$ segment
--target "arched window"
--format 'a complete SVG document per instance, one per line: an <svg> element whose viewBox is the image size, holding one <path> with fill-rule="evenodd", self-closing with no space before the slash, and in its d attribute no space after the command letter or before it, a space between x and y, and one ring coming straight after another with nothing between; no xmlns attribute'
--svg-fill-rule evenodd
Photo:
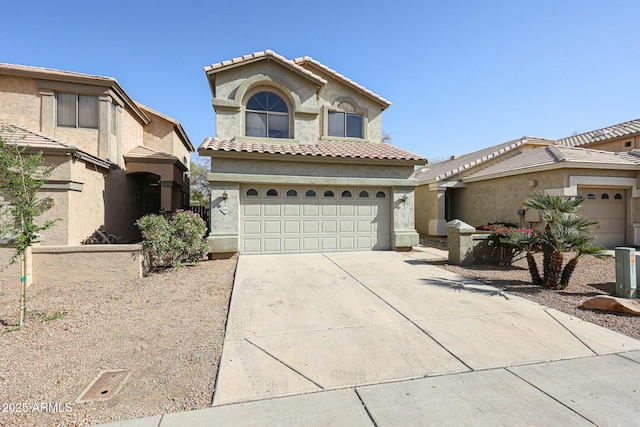
<svg viewBox="0 0 640 427"><path fill-rule="evenodd" d="M306 197L316 197L316 192L313 190L307 190L305 194Z"/></svg>
<svg viewBox="0 0 640 427"><path fill-rule="evenodd" d="M363 190L363 191L360 192L359 195L360 198L369 198L369 196L368 192Z"/></svg>
<svg viewBox="0 0 640 427"><path fill-rule="evenodd" d="M286 196L289 197L297 197L297 191L293 189L291 189L287 191Z"/></svg>
<svg viewBox="0 0 640 427"><path fill-rule="evenodd" d="M331 190L326 190L324 193L324 197L334 197L334 192Z"/></svg>
<svg viewBox="0 0 640 427"><path fill-rule="evenodd" d="M601 199L609 199L609 195L607 193L603 193L601 196Z"/></svg>
<svg viewBox="0 0 640 427"><path fill-rule="evenodd" d="M277 197L278 195L278 191L274 189L269 189L266 194L270 197Z"/></svg>
<svg viewBox="0 0 640 427"><path fill-rule="evenodd" d="M614 197L615 200L622 200L622 195L620 193L616 193Z"/></svg>
<svg viewBox="0 0 640 427"><path fill-rule="evenodd" d="M596 199L596 195L594 193L590 193L587 195L587 199L590 200Z"/></svg>
<svg viewBox="0 0 640 427"><path fill-rule="evenodd" d="M246 104L246 136L264 137L273 138L289 138L289 113L287 105L282 98L273 92L263 91L252 96Z"/></svg>
<svg viewBox="0 0 640 427"><path fill-rule="evenodd" d="M350 191L346 190L342 192L341 195L344 198L350 198L352 197L352 193Z"/></svg>
<svg viewBox="0 0 640 427"><path fill-rule="evenodd" d="M386 194L382 191L378 191L376 194L376 198L382 198L382 199L386 198Z"/></svg>
<svg viewBox="0 0 640 427"><path fill-rule="evenodd" d="M255 189L251 188L246 191L246 196L258 196L258 191Z"/></svg>

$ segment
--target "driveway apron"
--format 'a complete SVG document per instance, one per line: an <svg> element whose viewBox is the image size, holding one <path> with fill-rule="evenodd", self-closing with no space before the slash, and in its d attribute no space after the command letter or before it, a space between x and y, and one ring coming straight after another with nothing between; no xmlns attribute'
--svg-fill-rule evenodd
<svg viewBox="0 0 640 427"><path fill-rule="evenodd" d="M240 256L229 313L227 329L214 397L214 406L305 393L505 367L576 358L640 349L640 342L520 298L503 293L491 287L456 275L424 262L420 253L372 252L351 252L347 253Z"/></svg>

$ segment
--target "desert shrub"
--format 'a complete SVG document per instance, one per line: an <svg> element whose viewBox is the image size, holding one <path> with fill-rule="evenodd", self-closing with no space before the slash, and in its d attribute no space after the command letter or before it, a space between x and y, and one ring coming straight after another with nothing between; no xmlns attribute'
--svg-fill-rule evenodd
<svg viewBox="0 0 640 427"><path fill-rule="evenodd" d="M198 262L207 252L207 246L204 237L206 233L206 224L198 215L190 211L179 210L174 213L149 214L139 219L136 224L140 229L144 240L143 247L151 268L158 268L163 267L168 268L181 266L184 262Z"/></svg>
<svg viewBox="0 0 640 427"><path fill-rule="evenodd" d="M501 262L507 265L511 265L517 257L521 255L525 250L521 242L528 239L535 232L532 229L519 227L517 225L509 223L491 223L477 228L479 229L492 232L487 239L489 245L495 247L499 254Z"/></svg>

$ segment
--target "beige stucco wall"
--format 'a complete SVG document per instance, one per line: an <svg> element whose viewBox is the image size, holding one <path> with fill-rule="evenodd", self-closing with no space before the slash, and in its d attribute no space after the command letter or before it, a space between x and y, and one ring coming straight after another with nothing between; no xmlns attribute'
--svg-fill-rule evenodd
<svg viewBox="0 0 640 427"><path fill-rule="evenodd" d="M96 229L105 224L105 204L104 200L105 184L105 178L106 171L100 168L94 168L93 165L77 161L73 164L72 173L72 181L82 183L82 191L69 191L69 223L68 244L73 245L78 245L93 234Z"/></svg>
<svg viewBox="0 0 640 427"><path fill-rule="evenodd" d="M417 232L421 234L429 234L429 221L438 219L438 191L430 191L428 185L421 185L416 188L415 193L415 220Z"/></svg>
<svg viewBox="0 0 640 427"><path fill-rule="evenodd" d="M137 117L134 117L128 109L123 109L120 120L121 128L121 155L123 156L120 160L121 164L124 165L124 156L130 151L140 145L143 145L144 137L144 133L142 125Z"/></svg>
<svg viewBox="0 0 640 427"><path fill-rule="evenodd" d="M576 169L558 169L554 170L517 175L476 182L466 182L466 188L455 189L450 193L452 197L452 217L457 218L475 227L497 221L520 224L520 217L517 211L522 207L521 203L527 199L535 192L543 192L548 189L569 187L571 176L622 177L637 177L636 171L611 170ZM637 200L633 200L632 204L637 204ZM638 220L631 217L631 222Z"/></svg>
<svg viewBox="0 0 640 427"><path fill-rule="evenodd" d="M628 137L615 138L617 139L590 144L587 148L594 149L617 152L628 151L635 149L640 148L640 136L626 136ZM625 146L626 141L631 143L630 147Z"/></svg>
<svg viewBox="0 0 640 427"><path fill-rule="evenodd" d="M21 125L34 130L40 130L40 105L41 101L38 94L39 90L34 80L20 77L0 76L0 122Z"/></svg>
<svg viewBox="0 0 640 427"><path fill-rule="evenodd" d="M236 109L232 111L225 107L216 106L216 137L223 139L231 139L244 136L244 107L248 98L261 88L270 88L282 95L289 108L290 113L295 112L291 117L292 127L290 138L302 144L313 144L324 135L326 108L335 108L338 103L344 101L351 102L357 111L363 111L367 123L364 138L372 142L380 142L382 134L382 106L348 85L321 70L311 66L313 72L324 78L328 82L317 97L318 87L314 83L294 72L272 61L260 61L255 63L218 72L215 79L216 89L216 100L223 100L229 105L234 105Z"/></svg>

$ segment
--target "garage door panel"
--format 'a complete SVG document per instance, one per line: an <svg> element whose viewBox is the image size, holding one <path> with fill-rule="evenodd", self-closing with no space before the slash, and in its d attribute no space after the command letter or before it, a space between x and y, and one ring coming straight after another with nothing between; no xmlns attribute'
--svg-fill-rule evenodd
<svg viewBox="0 0 640 427"><path fill-rule="evenodd" d="M337 206L332 204L327 204L329 205L323 205L322 208L322 215L325 216L337 216L338 214Z"/></svg>
<svg viewBox="0 0 640 427"><path fill-rule="evenodd" d="M339 232L342 233L353 233L354 231L354 221L352 220L340 220L340 225Z"/></svg>
<svg viewBox="0 0 640 427"><path fill-rule="evenodd" d="M320 210L319 209L319 205L311 204L303 204L302 207L303 212L303 216L311 216L315 217L319 215Z"/></svg>
<svg viewBox="0 0 640 427"><path fill-rule="evenodd" d="M322 223L322 233L336 233L338 230L337 224L337 220L323 220Z"/></svg>
<svg viewBox="0 0 640 427"><path fill-rule="evenodd" d="M343 236L339 238L340 250L352 250L356 249L355 242L355 237L353 236Z"/></svg>
<svg viewBox="0 0 640 427"><path fill-rule="evenodd" d="M319 220L303 220L303 233L305 234L309 234L318 233L320 228L319 227Z"/></svg>
<svg viewBox="0 0 640 427"><path fill-rule="evenodd" d="M265 220L264 223L264 234L281 234L282 230L282 224L280 220Z"/></svg>
<svg viewBox="0 0 640 427"><path fill-rule="evenodd" d="M296 216L294 217L300 216L300 205L296 205L288 203L286 204L285 204L283 208L283 212L284 216Z"/></svg>
<svg viewBox="0 0 640 427"><path fill-rule="evenodd" d="M284 251L287 252L299 252L301 248L300 247L300 239L298 238L285 238L283 239Z"/></svg>
<svg viewBox="0 0 640 427"><path fill-rule="evenodd" d="M257 235L261 234L261 221L253 221L245 220L244 223L244 234L247 235Z"/></svg>
<svg viewBox="0 0 640 427"><path fill-rule="evenodd" d="M245 217L249 217L253 216L257 217L261 216L261 206L258 204L247 204L243 205L243 213Z"/></svg>
<svg viewBox="0 0 640 427"><path fill-rule="evenodd" d="M298 220L285 220L283 221L284 227L284 233L287 234L299 234L300 232L300 221Z"/></svg>
<svg viewBox="0 0 640 427"><path fill-rule="evenodd" d="M322 246L322 250L325 251L334 251L338 249L338 241L337 237L323 237L321 238Z"/></svg>
<svg viewBox="0 0 640 427"><path fill-rule="evenodd" d="M302 238L303 246L302 250L308 252L316 252L320 250L320 238L318 237L304 237Z"/></svg>
<svg viewBox="0 0 640 427"><path fill-rule="evenodd" d="M368 220L358 220L357 223L356 227L356 231L359 233L368 233L372 231L371 222Z"/></svg>
<svg viewBox="0 0 640 427"><path fill-rule="evenodd" d="M277 253L282 252L282 242L281 238L264 238L263 241L264 247L263 249L265 253Z"/></svg>
<svg viewBox="0 0 640 427"><path fill-rule="evenodd" d="M291 193L291 197L266 197L262 198L246 196L246 188L241 193L241 245L242 253L261 253L337 251L383 249L390 249L390 206L388 200L373 197L381 190L377 189L365 190L346 187L340 188L316 188L313 193L308 193L308 188L290 186L286 188ZM263 196L269 188L263 185L258 191ZM333 191L334 197L327 196L327 190ZM361 191L366 191L369 197L362 196ZM294 191L301 197L293 197ZM389 191L383 190L387 196Z"/></svg>
<svg viewBox="0 0 640 427"><path fill-rule="evenodd" d="M243 253L260 253L261 251L261 239L251 238L244 238L243 241Z"/></svg>

